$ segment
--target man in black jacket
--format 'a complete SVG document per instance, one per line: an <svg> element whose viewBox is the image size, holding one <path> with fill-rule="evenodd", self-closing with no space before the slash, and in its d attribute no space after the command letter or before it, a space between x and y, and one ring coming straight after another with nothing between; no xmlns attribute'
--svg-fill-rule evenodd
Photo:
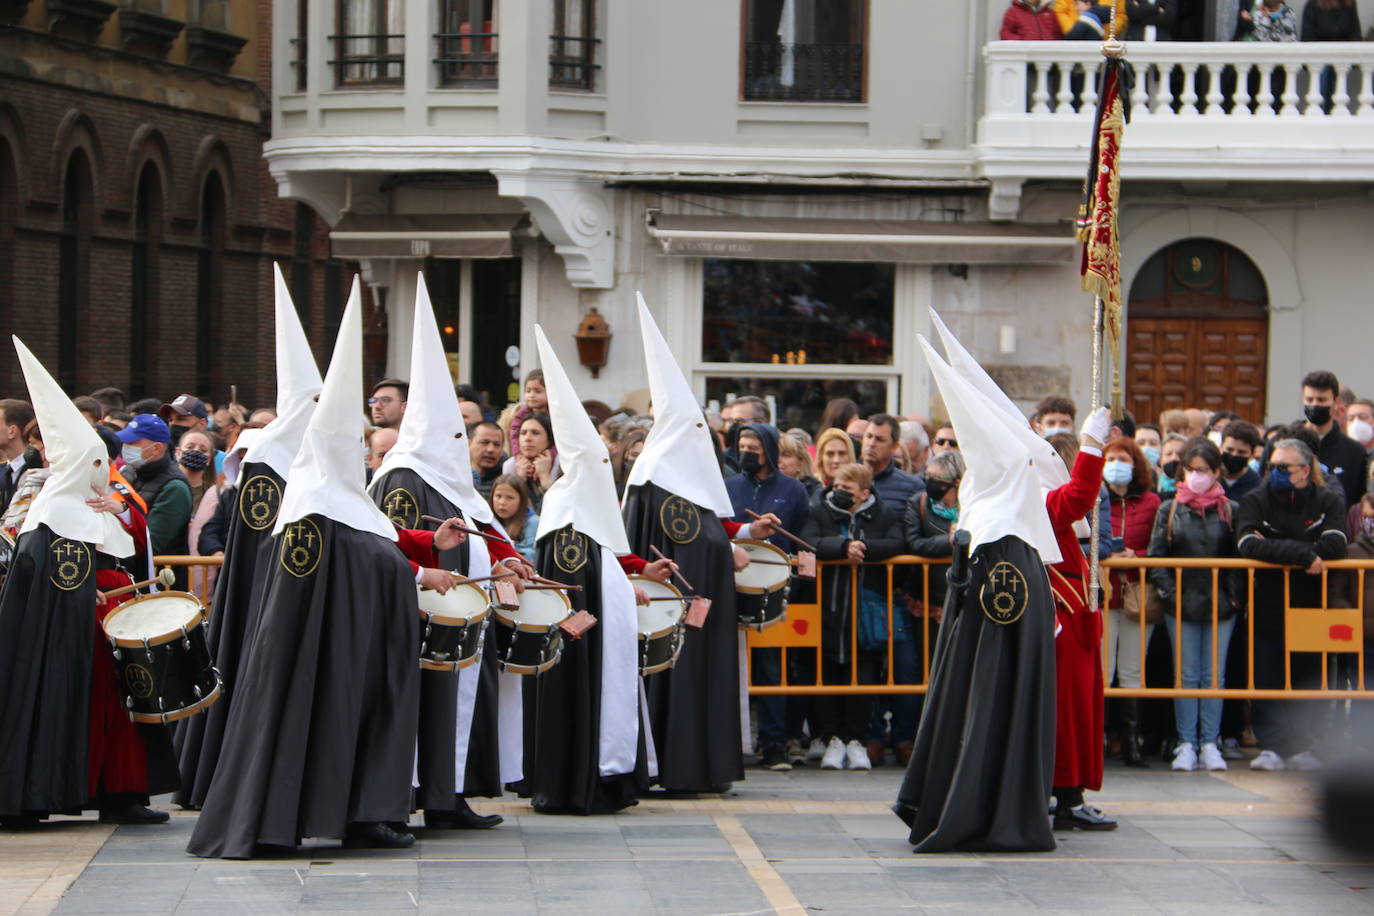
<svg viewBox="0 0 1374 916"><path fill-rule="evenodd" d="M18 399L2 399L0 403L0 513L4 512L13 496L20 476L27 470L34 467L42 467L42 459L35 450L27 447L23 434L24 428L35 418L30 402Z"/></svg>
<svg viewBox="0 0 1374 916"><path fill-rule="evenodd" d="M1286 648L1285 641L1284 576L1289 577L1289 604L1299 608L1323 607L1322 576L1325 561L1345 558L1347 543L1340 495L1324 485L1314 453L1303 441L1285 438L1276 444L1270 458L1270 473L1264 485L1247 494L1240 504L1235 521L1238 552L1243 558L1296 567L1296 570L1260 570L1255 573L1254 602L1254 647L1255 683L1258 688L1283 688ZM1252 770L1317 769L1322 764L1311 751L1316 736L1310 726L1311 707L1298 700L1256 700L1253 704L1253 728L1263 751L1251 763ZM1292 687L1300 689L1320 687L1321 657L1303 653L1291 656Z"/></svg>
<svg viewBox="0 0 1374 916"><path fill-rule="evenodd" d="M1333 414L1340 387L1337 377L1332 372L1319 370L1309 373L1302 381L1303 409L1307 427L1319 438L1318 459L1340 483L1345 492L1345 506L1354 506L1365 492L1367 458L1364 448L1342 431Z"/></svg>

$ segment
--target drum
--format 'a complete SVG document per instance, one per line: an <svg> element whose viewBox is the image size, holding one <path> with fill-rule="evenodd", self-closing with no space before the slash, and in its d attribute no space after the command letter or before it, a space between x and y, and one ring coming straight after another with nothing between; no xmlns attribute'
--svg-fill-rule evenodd
<svg viewBox="0 0 1374 916"><path fill-rule="evenodd" d="M735 573L737 622L740 628L762 630L784 619L792 567L787 554L770 543L754 540L735 540L732 544L745 550L752 561L748 567Z"/></svg>
<svg viewBox="0 0 1374 916"><path fill-rule="evenodd" d="M431 590L420 589L418 599L423 628L419 662L421 668L434 671L453 671L465 668L477 661L480 656L490 615L490 599L485 589L473 583L460 583L443 595Z"/></svg>
<svg viewBox="0 0 1374 916"><path fill-rule="evenodd" d="M193 594L176 591L167 591L137 597L118 606L103 620L103 629L113 648L121 688L126 697L126 706L134 722L163 724L189 717L206 709L221 697L221 676L213 664L206 639L206 618L203 606Z"/></svg>
<svg viewBox="0 0 1374 916"><path fill-rule="evenodd" d="M670 599L666 600L653 600L647 605L637 605L640 674L647 675L670 669L675 665L684 640L684 621L689 600L682 597L680 591L670 584L661 583L643 576L629 576L630 581L648 594L651 599Z"/></svg>
<svg viewBox="0 0 1374 916"><path fill-rule="evenodd" d="M560 624L572 615L570 603L565 592L557 589L526 589L520 596L518 609L513 611L498 607L494 609L495 620L494 639L498 667L503 671L524 675L538 675L550 669L560 660L563 644Z"/></svg>

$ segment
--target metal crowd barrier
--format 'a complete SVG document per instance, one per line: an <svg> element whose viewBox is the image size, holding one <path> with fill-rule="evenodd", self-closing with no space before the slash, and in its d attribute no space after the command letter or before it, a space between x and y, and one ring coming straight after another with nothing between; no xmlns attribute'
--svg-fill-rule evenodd
<svg viewBox="0 0 1374 916"><path fill-rule="evenodd" d="M756 684L751 657L749 691L754 696L843 694L876 695L924 694L929 680L930 659L938 627L930 601L931 575L944 575L949 560L902 555L882 563L861 564L851 561L819 561L813 602L791 601L785 620L762 631L748 632L748 647L786 649L779 684ZM1222 687L1217 640L1212 636L1212 686L1187 689L1181 686L1181 650L1178 640L1173 641L1174 681L1170 687L1106 688L1107 696L1163 698L1324 699L1374 699L1374 690L1341 687L1333 682L1339 657L1341 670L1357 685L1364 685L1364 592L1366 574L1374 573L1374 560L1327 561L1322 576L1322 606L1298 608L1291 603L1291 577L1304 570L1235 558L1128 558L1102 561L1104 585L1110 570L1130 574L1145 584L1150 568L1174 569L1176 588L1174 608L1164 610L1182 621L1182 574L1185 569L1211 570L1212 634L1217 629L1220 570L1243 570L1246 577L1246 599L1232 640L1245 633L1247 659L1245 687ZM794 682L794 669L802 666L819 673L821 662L824 581L840 568L882 568L889 625L883 677L876 683L860 683L858 654L850 652L848 684L821 684L819 674L803 683ZM1255 616L1247 611L1254 605L1257 570L1284 570L1285 675L1283 688L1257 688L1255 681ZM907 618L913 639L920 640L920 683L897 683L893 654L898 650L891 637L893 614L907 614L906 597L919 599L922 616ZM1306 653L1321 655L1321 687L1299 688L1293 686L1292 655ZM1355 575L1356 607L1331 605L1331 576ZM859 575L850 575L850 609L859 607ZM850 613L850 647L858 645L858 615ZM1146 678L1146 639L1140 644L1142 680ZM1109 636L1110 616L1102 610L1104 643ZM905 577L913 593L893 596ZM922 570L913 586L911 572L897 572L914 566ZM1143 637L1147 623L1143 614L1137 623ZM799 590L798 580L792 580L793 594Z"/></svg>

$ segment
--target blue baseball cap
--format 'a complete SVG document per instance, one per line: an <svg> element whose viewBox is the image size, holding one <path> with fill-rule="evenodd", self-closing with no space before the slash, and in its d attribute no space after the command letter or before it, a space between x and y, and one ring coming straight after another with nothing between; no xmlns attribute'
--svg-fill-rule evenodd
<svg viewBox="0 0 1374 916"><path fill-rule="evenodd" d="M144 439L165 444L170 442L170 434L167 424L159 417L153 414L137 414L123 430L115 434L122 443L131 443L140 439Z"/></svg>

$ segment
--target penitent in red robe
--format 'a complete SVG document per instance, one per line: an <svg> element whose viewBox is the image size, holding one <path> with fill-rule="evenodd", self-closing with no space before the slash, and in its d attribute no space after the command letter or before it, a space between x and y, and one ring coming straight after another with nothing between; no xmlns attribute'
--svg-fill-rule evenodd
<svg viewBox="0 0 1374 916"><path fill-rule="evenodd" d="M1063 628L1056 639L1056 699L1057 709L1056 752L1053 787L1101 789L1103 774L1103 679L1100 655L1102 632L1101 614L1089 609L1089 567L1072 525L1088 515L1101 488L1104 458L1080 451L1073 467L1070 482L1047 494L1047 507L1063 560L1050 568L1049 578L1056 601L1056 621Z"/></svg>

